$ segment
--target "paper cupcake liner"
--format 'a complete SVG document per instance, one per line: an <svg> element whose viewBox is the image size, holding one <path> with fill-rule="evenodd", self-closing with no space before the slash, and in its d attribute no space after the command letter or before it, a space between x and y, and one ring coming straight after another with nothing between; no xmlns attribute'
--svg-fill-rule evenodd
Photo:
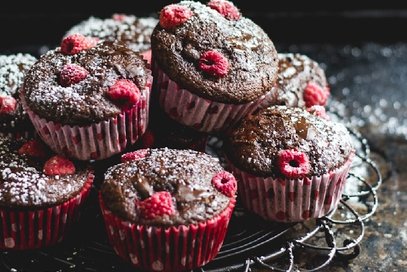
<svg viewBox="0 0 407 272"><path fill-rule="evenodd" d="M229 221L235 205L235 199L231 199L229 206L220 214L209 220L198 224L169 227L156 227L139 225L125 221L114 215L111 211L106 208L101 194L99 194L99 200L109 240L115 251L120 257L131 263L136 267L149 271L184 271L193 269L201 266L209 262L217 255L223 243L226 234Z"/></svg>
<svg viewBox="0 0 407 272"><path fill-rule="evenodd" d="M159 103L162 108L171 118L184 125L195 128L196 130L204 132L213 132L224 131L230 128L244 117L259 108L267 107L272 102L271 97L273 92L269 92L256 100L243 104L229 104L217 102L202 98L185 89L182 89L177 83L173 81L159 68L157 64L154 64L154 69L155 87L159 94Z"/></svg>
<svg viewBox="0 0 407 272"><path fill-rule="evenodd" d="M107 120L86 126L75 126L65 125L42 118L35 113L23 102L25 109L29 116L37 132L45 143L55 152L71 158L75 158L81 160L99 160L107 158L124 150L128 144L134 144L145 131L148 123L150 92L150 86L141 91L141 99L134 107L128 110L124 111L120 114Z"/></svg>
<svg viewBox="0 0 407 272"><path fill-rule="evenodd" d="M53 245L62 241L79 217L80 213L80 206L84 203L88 196L93 182L94 176L90 174L80 193L71 199L59 205L47 208L41 208L29 210L0 208L0 250L28 250L41 248Z"/></svg>
<svg viewBox="0 0 407 272"><path fill-rule="evenodd" d="M266 220L284 222L297 222L306 220L312 218L319 218L327 214L337 206L342 194L349 170L352 162L353 153L346 162L339 168L324 175L301 179L282 179L267 177L257 177L239 169L228 160L229 168L238 180L238 191L241 200L246 209L260 216Z"/></svg>
<svg viewBox="0 0 407 272"><path fill-rule="evenodd" d="M36 133L35 134L34 128L32 131L28 131L4 132L0 132L0 137L6 137L14 139L29 139L34 137Z"/></svg>

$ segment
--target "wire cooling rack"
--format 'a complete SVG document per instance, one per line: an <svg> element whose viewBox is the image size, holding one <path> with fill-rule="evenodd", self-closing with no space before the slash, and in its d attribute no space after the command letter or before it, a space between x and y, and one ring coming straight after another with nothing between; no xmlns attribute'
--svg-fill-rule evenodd
<svg viewBox="0 0 407 272"><path fill-rule="evenodd" d="M266 222L252 214L248 213L238 205L232 217L224 244L216 258L210 263L196 271L206 272L229 271L251 271L257 268L263 271L315 271L328 266L334 258L349 260L357 257L360 251L360 243L363 239L365 229L364 222L374 214L378 205L377 191L382 181L380 171L375 162L370 159L370 149L365 139L354 129L348 127L357 150L347 182L347 186L337 209L322 218L301 223L286 224ZM61 244L48 249L23 252L0 252L0 271L21 272L47 271L52 272L79 271L135 271L133 267L121 261L108 244L101 215L96 203L96 193L101 181L102 174L108 165L105 161L95 165L100 173L86 209L84 211L80 222L73 233ZM222 161L222 156L220 152L222 143L218 138L211 138L208 143L208 152L219 156Z"/></svg>

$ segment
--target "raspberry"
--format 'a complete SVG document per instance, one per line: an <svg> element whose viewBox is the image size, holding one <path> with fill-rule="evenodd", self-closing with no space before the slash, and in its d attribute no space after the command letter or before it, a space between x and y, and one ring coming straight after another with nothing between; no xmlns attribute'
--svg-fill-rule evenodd
<svg viewBox="0 0 407 272"><path fill-rule="evenodd" d="M121 162L123 163L125 162L138 160L143 158L147 155L148 151L148 149L142 149L132 152L130 152L126 153L121 156Z"/></svg>
<svg viewBox="0 0 407 272"><path fill-rule="evenodd" d="M15 111L17 106L17 102L15 98L11 96L6 95L4 96L0 96L0 114L7 114L11 113Z"/></svg>
<svg viewBox="0 0 407 272"><path fill-rule="evenodd" d="M60 47L61 47L61 52L64 54L69 55L73 55L85 50L89 49L95 46L97 42L97 39L93 38L86 37L80 34L73 34L69 36L68 36L62 40Z"/></svg>
<svg viewBox="0 0 407 272"><path fill-rule="evenodd" d="M193 14L191 10L187 7L175 4L171 4L163 8L160 13L159 24L165 29L170 29L181 25L187 21Z"/></svg>
<svg viewBox="0 0 407 272"><path fill-rule="evenodd" d="M52 176L53 175L65 175L74 174L76 170L74 165L73 162L62 156L58 155L51 157L50 159L45 162L43 170L44 174Z"/></svg>
<svg viewBox="0 0 407 272"><path fill-rule="evenodd" d="M116 13L112 15L112 19L119 22L123 22L126 19L127 15L119 13Z"/></svg>
<svg viewBox="0 0 407 272"><path fill-rule="evenodd" d="M129 109L135 104L139 101L141 93L138 87L131 80L123 79L119 79L110 87L107 93L107 95L110 99L114 101L114 103L121 107L123 109Z"/></svg>
<svg viewBox="0 0 407 272"><path fill-rule="evenodd" d="M84 68L78 65L74 64L65 64L60 74L60 76L59 80L61 85L65 87L78 83L83 80L89 75L88 71Z"/></svg>
<svg viewBox="0 0 407 272"><path fill-rule="evenodd" d="M142 201L138 201L137 203L140 213L141 217L145 219L154 219L166 215L172 215L175 211L172 200L172 197L170 193L165 191L155 193L150 197Z"/></svg>
<svg viewBox="0 0 407 272"><path fill-rule="evenodd" d="M327 114L325 108L322 106L318 105L314 105L309 108L307 108L307 111L314 115L319 117L323 119L329 120L330 118Z"/></svg>
<svg viewBox="0 0 407 272"><path fill-rule="evenodd" d="M228 59L219 52L215 50L211 50L203 53L200 58L199 63L199 68L206 73L213 76L218 77L222 77L227 75L229 66Z"/></svg>
<svg viewBox="0 0 407 272"><path fill-rule="evenodd" d="M46 158L47 156L46 147L40 142L36 140L30 140L28 141L22 145L18 151L19 154L23 155L27 155L31 157L38 158Z"/></svg>
<svg viewBox="0 0 407 272"><path fill-rule="evenodd" d="M280 172L286 177L290 179L302 178L309 173L310 169L310 165L308 157L305 153L300 152L293 150L283 150L279 152L277 162Z"/></svg>
<svg viewBox="0 0 407 272"><path fill-rule="evenodd" d="M211 0L207 5L211 8L217 11L226 18L230 20L239 20L241 16L241 15L239 11L235 5L231 2L224 0Z"/></svg>
<svg viewBox="0 0 407 272"><path fill-rule="evenodd" d="M326 105L327 100L329 95L329 92L317 84L313 82L309 82L304 90L304 92L303 97L307 108L308 108L315 105L320 105L322 106Z"/></svg>
<svg viewBox="0 0 407 272"><path fill-rule="evenodd" d="M237 188L237 183L235 178L231 173L224 171L217 173L212 179L212 185L219 191L223 194L229 197L233 197L235 195Z"/></svg>
<svg viewBox="0 0 407 272"><path fill-rule="evenodd" d="M153 147L155 142L155 138L154 134L151 130L147 130L143 135L141 140L143 148L151 148Z"/></svg>

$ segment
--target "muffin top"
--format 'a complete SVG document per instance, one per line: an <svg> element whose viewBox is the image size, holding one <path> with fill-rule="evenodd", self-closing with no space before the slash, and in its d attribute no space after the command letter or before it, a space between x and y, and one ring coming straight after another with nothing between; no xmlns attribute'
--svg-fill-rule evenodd
<svg viewBox="0 0 407 272"><path fill-rule="evenodd" d="M109 168L105 175L105 179L101 191L106 206L114 213L124 219L139 224L166 226L195 224L210 219L219 214L227 208L236 191L236 181L230 173L224 171L218 160L206 154L190 150L178 150L163 148L161 149L144 149L123 155L122 163Z"/></svg>
<svg viewBox="0 0 407 272"><path fill-rule="evenodd" d="M100 19L102 18L91 17L74 26L67 32L66 36L77 33L81 34L85 36L93 37L108 41L119 41L124 43L131 49L138 52L149 50L151 47L151 35L155 26L157 25L158 20L152 17L139 18L133 15L119 14L115 14L110 18Z"/></svg>
<svg viewBox="0 0 407 272"><path fill-rule="evenodd" d="M310 107L314 105L318 105L325 106L329 95L328 83L327 82L324 70L315 61L304 55L298 54L286 53L284 54L278 54L279 64L279 69L277 82L274 88L274 97L276 105L284 105L294 107Z"/></svg>
<svg viewBox="0 0 407 272"><path fill-rule="evenodd" d="M300 108L289 108L285 106L272 106L247 117L234 129L226 140L225 145L227 156L238 168L257 176L292 178L319 176L324 174L343 165L354 152L349 134L344 125L327 120L311 114Z"/></svg>
<svg viewBox="0 0 407 272"><path fill-rule="evenodd" d="M52 153L40 142L36 140L17 140L6 137L0 136L0 207L13 208L30 208L54 206L60 204L77 195L81 190L88 179L90 171L79 165L74 165L71 161L59 156L52 156Z"/></svg>
<svg viewBox="0 0 407 272"><path fill-rule="evenodd" d="M206 6L198 2L186 1L164 7L160 14L160 20L151 37L153 59L164 72L174 81L182 87L204 98L224 103L243 104L257 99L271 89L276 80L278 65L277 54L273 43L264 31L257 25L250 20L241 16L239 11L231 2L220 0L212 0Z"/></svg>
<svg viewBox="0 0 407 272"><path fill-rule="evenodd" d="M121 44L110 42L100 42L96 44L96 40L75 34L64 39L59 47L44 54L32 67L26 77L24 84L24 96L29 108L42 118L68 125L85 125L109 119L119 114L124 110L135 106L145 94L141 91L150 85L151 74L144 60L137 53Z"/></svg>
<svg viewBox="0 0 407 272"><path fill-rule="evenodd" d="M36 58L28 54L23 54L19 53L14 55L0 55L0 131L4 132L17 129L26 124L28 117L24 111L20 102L19 95L20 88L23 82L25 75L33 64L36 62Z"/></svg>

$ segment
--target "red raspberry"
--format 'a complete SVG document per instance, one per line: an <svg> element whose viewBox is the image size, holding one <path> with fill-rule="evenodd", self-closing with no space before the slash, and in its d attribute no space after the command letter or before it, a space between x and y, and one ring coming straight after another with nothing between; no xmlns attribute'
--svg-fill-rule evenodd
<svg viewBox="0 0 407 272"><path fill-rule="evenodd" d="M107 93L107 96L123 109L129 109L140 100L141 93L139 89L133 81L125 79L119 79L110 87Z"/></svg>
<svg viewBox="0 0 407 272"><path fill-rule="evenodd" d="M309 173L310 169L310 165L309 160L307 154L293 150L283 150L279 152L277 162L280 172L286 177L290 179L302 178Z"/></svg>
<svg viewBox="0 0 407 272"><path fill-rule="evenodd" d="M309 108L307 108L307 111L314 115L319 117L323 119L329 120L330 118L327 114L325 108L322 106L318 105L314 105Z"/></svg>
<svg viewBox="0 0 407 272"><path fill-rule="evenodd" d="M323 106L326 105L327 99L328 101L329 92L314 82L309 82L304 90L304 92L303 97L307 108L308 108L315 105L319 105Z"/></svg>
<svg viewBox="0 0 407 272"><path fill-rule="evenodd" d="M227 58L224 56L219 52L215 50L211 50L203 53L200 58L199 63L199 68L206 73L213 76L218 77L222 77L227 75L229 68L229 64Z"/></svg>
<svg viewBox="0 0 407 272"><path fill-rule="evenodd" d="M74 174L76 170L74 165L73 162L62 156L58 155L52 157L47 161L45 162L43 170L44 174L52 176L53 175L65 175Z"/></svg>
<svg viewBox="0 0 407 272"><path fill-rule="evenodd" d="M119 13L116 13L112 15L112 19L119 22L123 22L126 19L127 15Z"/></svg>
<svg viewBox="0 0 407 272"><path fill-rule="evenodd" d="M68 36L62 40L60 47L61 47L61 52L64 54L69 55L73 55L85 50L89 49L95 46L97 42L97 39L93 38L86 37L80 34L73 34L69 36Z"/></svg>
<svg viewBox="0 0 407 272"><path fill-rule="evenodd" d="M143 135L141 140L143 149L144 148L152 148L154 145L155 141L155 137L154 133L150 130L148 129Z"/></svg>
<svg viewBox="0 0 407 272"><path fill-rule="evenodd" d="M15 111L17 106L17 102L15 98L11 96L5 95L4 96L0 96L0 114L9 114Z"/></svg>
<svg viewBox="0 0 407 272"><path fill-rule="evenodd" d="M230 173L226 171L224 171L217 173L212 179L212 185L219 191L223 194L229 197L233 197L235 195L237 188L237 183L235 177Z"/></svg>
<svg viewBox="0 0 407 272"><path fill-rule="evenodd" d="M23 155L27 155L31 157L38 158L43 158L43 159L47 157L47 150L45 146L40 142L36 140L30 140L28 141L22 145L18 151L19 154Z"/></svg>
<svg viewBox="0 0 407 272"><path fill-rule="evenodd" d="M193 14L191 10L187 7L175 4L171 4L163 8L160 13L159 24L165 29L170 29L181 25L187 21Z"/></svg>
<svg viewBox="0 0 407 272"><path fill-rule="evenodd" d="M132 152L130 152L126 153L121 156L121 162L123 163L125 162L138 160L143 158L147 155L148 151L148 149L142 149Z"/></svg>
<svg viewBox="0 0 407 272"><path fill-rule="evenodd" d="M60 84L65 87L78 83L83 80L88 76L89 72L84 68L78 65L74 64L65 64L60 74Z"/></svg>
<svg viewBox="0 0 407 272"><path fill-rule="evenodd" d="M171 193L164 191L160 192L156 192L150 197L142 201L138 201L137 203L140 213L141 217L145 219L154 219L166 215L172 215L175 211L173 203Z"/></svg>
<svg viewBox="0 0 407 272"><path fill-rule="evenodd" d="M217 11L226 18L230 20L239 20L241 16L241 15L239 11L235 5L231 2L224 0L211 0L207 5L211 8Z"/></svg>

